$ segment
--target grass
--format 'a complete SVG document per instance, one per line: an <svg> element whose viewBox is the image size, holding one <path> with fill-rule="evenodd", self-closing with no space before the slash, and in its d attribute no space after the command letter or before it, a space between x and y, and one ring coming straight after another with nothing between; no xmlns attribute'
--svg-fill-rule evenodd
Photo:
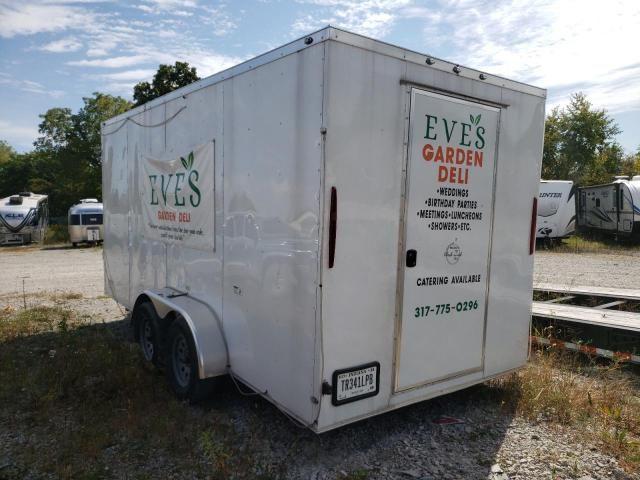
<svg viewBox="0 0 640 480"><path fill-rule="evenodd" d="M577 232L566 239L560 241L560 244L550 249L551 251L555 251L563 253L606 253L627 254L640 253L640 242L637 240L621 238L617 241L613 235L607 235ZM544 247L538 246L539 249Z"/></svg>
<svg viewBox="0 0 640 480"><path fill-rule="evenodd" d="M17 339L17 338L53 330L55 326L66 326L71 318L71 312L58 307L39 306L34 308L17 310L9 306L0 309L0 341L5 342L10 342Z"/></svg>
<svg viewBox="0 0 640 480"><path fill-rule="evenodd" d="M69 243L69 238L68 229L67 225L49 225L46 232L43 244L48 245L64 243Z"/></svg>
<svg viewBox="0 0 640 480"><path fill-rule="evenodd" d="M340 473L337 478L339 480L367 480L369 477L369 472L363 469L360 469L349 472Z"/></svg>
<svg viewBox="0 0 640 480"><path fill-rule="evenodd" d="M116 323L92 325L64 305L26 309L4 308L0 310L0 427L6 432L17 432L26 440L2 445L10 449L3 457L11 459L11 465L0 470L0 479L50 476L56 478L158 478L159 472L189 472L190 478L281 478L287 472L287 459L316 444L315 436L306 431L278 429L279 434L267 435L264 429L273 430L273 422L287 422L280 413L271 418L265 427L266 402L234 396L231 405L195 407L176 401L161 373L144 361L137 345L125 340L125 325ZM640 381L637 373L620 364L592 361L580 355L547 349L535 350L529 365L518 373L492 382L486 390L497 411L502 405L531 421L564 426L590 442L596 437L598 448L617 457L621 465L632 473L640 471ZM340 473L338 479L365 480L371 472L356 469ZM287 449L285 456L274 462L270 453L273 442L281 442ZM233 408L240 401L248 402L240 409L243 420L238 426Z"/></svg>
<svg viewBox="0 0 640 480"><path fill-rule="evenodd" d="M225 416L215 411L209 412L204 422L199 410L176 400L169 390L164 376L143 359L138 346L125 339L126 326L110 324L91 325L63 306L18 309L8 307L0 310L0 415L0 428L21 433L28 441L7 454L13 463L0 471L1 479L23 478L35 472L57 478L144 478L149 469L162 462L170 465L172 470L187 472L194 478L228 479L231 471L234 478L274 478L272 468L259 466L260 459L252 454L251 439L238 440L238 436ZM113 471L115 463L122 471Z"/></svg>
<svg viewBox="0 0 640 480"><path fill-rule="evenodd" d="M124 437L132 447L144 441L151 448L166 448L185 431L183 421L190 415L189 410L174 401L164 385L142 360L136 346L125 341L103 326L91 326L78 323L73 313L60 307L39 307L12 313L6 311L0 319L0 363L7 368L0 369L0 405L11 405L16 412L25 412L27 424L46 429L49 422L59 423L54 428L58 439L45 456L38 456L35 460L42 470L61 478L73 478L86 475L86 462L100 463L101 452ZM23 465L18 465L17 478L21 467L28 465L28 454ZM182 441L171 447L181 452Z"/></svg>
<svg viewBox="0 0 640 480"><path fill-rule="evenodd" d="M66 292L56 293L55 296L54 300L78 300L83 298L83 297L82 293L70 291L64 291Z"/></svg>
<svg viewBox="0 0 640 480"><path fill-rule="evenodd" d="M640 472L640 381L637 376L639 372L626 371L626 367L616 363L606 362L599 363L580 354L541 348L534 351L531 361L526 368L515 374L490 383L498 391L503 402L509 402L518 414L532 421L563 425L574 431L584 433L591 441L595 437L600 443L603 450L615 456L624 467L633 472Z"/></svg>

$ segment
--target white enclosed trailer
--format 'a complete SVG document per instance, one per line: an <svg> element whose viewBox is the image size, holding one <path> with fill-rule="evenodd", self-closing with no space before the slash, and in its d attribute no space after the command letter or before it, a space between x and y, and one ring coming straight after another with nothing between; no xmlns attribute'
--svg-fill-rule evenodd
<svg viewBox="0 0 640 480"><path fill-rule="evenodd" d="M148 359L165 363L174 389L181 398L197 398L207 390L210 378L230 373L303 424L319 432L478 383L523 366L527 360L537 197L543 138L545 91L330 27L152 101L106 122L102 127L106 291L132 311L136 334Z"/></svg>
<svg viewBox="0 0 640 480"><path fill-rule="evenodd" d="M39 242L43 240L48 226L49 215L48 206L48 196L43 194L37 194L29 192L21 192L21 193L0 199L0 245L19 245L34 242Z"/></svg>
<svg viewBox="0 0 640 480"><path fill-rule="evenodd" d="M576 213L576 201L575 192L576 190L572 181L550 180L540 180L539 195L537 214L537 230L536 237L540 239L558 239L565 238L575 231Z"/></svg>
<svg viewBox="0 0 640 480"><path fill-rule="evenodd" d="M577 219L579 229L597 231L619 235L625 237L640 236L640 176L635 176L629 180L628 177L618 178L613 182L609 184L589 186L579 188L578 211Z"/></svg>

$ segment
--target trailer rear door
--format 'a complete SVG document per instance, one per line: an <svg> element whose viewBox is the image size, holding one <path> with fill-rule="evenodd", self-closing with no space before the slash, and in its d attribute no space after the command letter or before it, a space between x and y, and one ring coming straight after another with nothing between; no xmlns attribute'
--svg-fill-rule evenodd
<svg viewBox="0 0 640 480"><path fill-rule="evenodd" d="M403 242L399 271L400 275L396 353L395 390L400 391L482 370L483 363L493 207L500 108L412 88L410 92L410 115L409 119Z"/></svg>

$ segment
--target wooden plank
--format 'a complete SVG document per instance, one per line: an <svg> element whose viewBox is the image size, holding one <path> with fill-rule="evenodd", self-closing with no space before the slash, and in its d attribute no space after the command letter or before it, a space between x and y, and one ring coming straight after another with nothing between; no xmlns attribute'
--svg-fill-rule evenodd
<svg viewBox="0 0 640 480"><path fill-rule="evenodd" d="M640 313L617 311L607 311L599 310L595 308L556 304L549 304L542 302L533 302L532 307L532 315L537 316L593 325L631 331L640 332Z"/></svg>
<svg viewBox="0 0 640 480"><path fill-rule="evenodd" d="M618 301L614 301L600 305L594 307L595 309L599 309L599 310L603 309L607 309L616 306L621 305L627 302L627 300L616 300Z"/></svg>
<svg viewBox="0 0 640 480"><path fill-rule="evenodd" d="M551 292L556 293L594 296L607 297L623 299L640 301L640 290L636 289L624 289L608 287L592 286L581 286L556 284L540 282L534 284L534 290L544 292Z"/></svg>
<svg viewBox="0 0 640 480"><path fill-rule="evenodd" d="M575 298L575 295L570 295L566 296L560 297L553 299L544 301L541 303L560 303L564 301L570 300Z"/></svg>

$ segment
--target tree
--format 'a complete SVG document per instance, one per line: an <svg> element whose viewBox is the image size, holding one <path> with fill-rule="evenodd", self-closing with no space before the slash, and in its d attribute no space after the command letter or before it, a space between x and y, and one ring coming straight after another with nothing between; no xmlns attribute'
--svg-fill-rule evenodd
<svg viewBox="0 0 640 480"><path fill-rule="evenodd" d="M33 165L29 159L25 160L18 155L14 155L5 162L0 163L0 199L19 192L20 191L30 190L29 185L29 180L33 174Z"/></svg>
<svg viewBox="0 0 640 480"><path fill-rule="evenodd" d="M110 118L125 112L131 108L132 104L123 98L97 92L95 92L92 97L83 97L84 105L76 114L72 116L72 133L69 139L69 146L72 150L85 156L89 165L95 168L101 168L101 124Z"/></svg>
<svg viewBox="0 0 640 480"><path fill-rule="evenodd" d="M621 166L620 173L622 175L626 175L632 177L636 175L640 175L640 146L634 154L627 155L623 161Z"/></svg>
<svg viewBox="0 0 640 480"><path fill-rule="evenodd" d="M50 109L45 113L38 116L43 120L39 125L39 133L42 135L33 143L37 151L46 152L58 151L62 148L66 147L73 128L72 115L71 109L55 107Z"/></svg>
<svg viewBox="0 0 640 480"><path fill-rule="evenodd" d="M594 109L583 93L572 94L568 107L562 109L555 107L547 118L545 129L545 140L543 156L542 174L544 178L553 179L574 180L577 184L606 183L619 171L623 157L621 147L616 143L614 138L620 131L616 123L609 117L604 109L600 110Z"/></svg>
<svg viewBox="0 0 640 480"><path fill-rule="evenodd" d="M134 91L133 98L135 102L135 106L139 106L153 99L194 82L200 79L197 74L195 67L189 67L189 63L176 61L174 66L161 64L156 73L151 84L148 82L140 82L134 86Z"/></svg>
<svg viewBox="0 0 640 480"><path fill-rule="evenodd" d="M62 216L71 204L83 197L101 197L101 125L105 120L131 109L131 103L120 97L95 92L92 97L83 98L84 105L75 115L69 108L53 108L40 116L42 120L39 126L40 137L36 140L34 156L29 160L38 167L31 170L28 179L33 189L50 195L50 206L53 215Z"/></svg>
<svg viewBox="0 0 640 480"><path fill-rule="evenodd" d="M84 106L74 115L69 108L50 108L45 114L39 115L42 120L39 126L40 135L34 144L37 151L50 153L64 151L68 153L72 151L80 152L86 155L89 162L93 165L100 165L101 124L108 119L131 109L131 103L123 98L97 92L94 92L93 97L83 97Z"/></svg>
<svg viewBox="0 0 640 480"><path fill-rule="evenodd" d="M590 167L585 170L581 177L581 185L593 185L607 183L611 182L614 176L621 174L621 170L624 160L624 152L622 147L616 143L606 146L598 152Z"/></svg>
<svg viewBox="0 0 640 480"><path fill-rule="evenodd" d="M16 153L14 149L4 140L0 140L0 165L7 162L14 157Z"/></svg>

